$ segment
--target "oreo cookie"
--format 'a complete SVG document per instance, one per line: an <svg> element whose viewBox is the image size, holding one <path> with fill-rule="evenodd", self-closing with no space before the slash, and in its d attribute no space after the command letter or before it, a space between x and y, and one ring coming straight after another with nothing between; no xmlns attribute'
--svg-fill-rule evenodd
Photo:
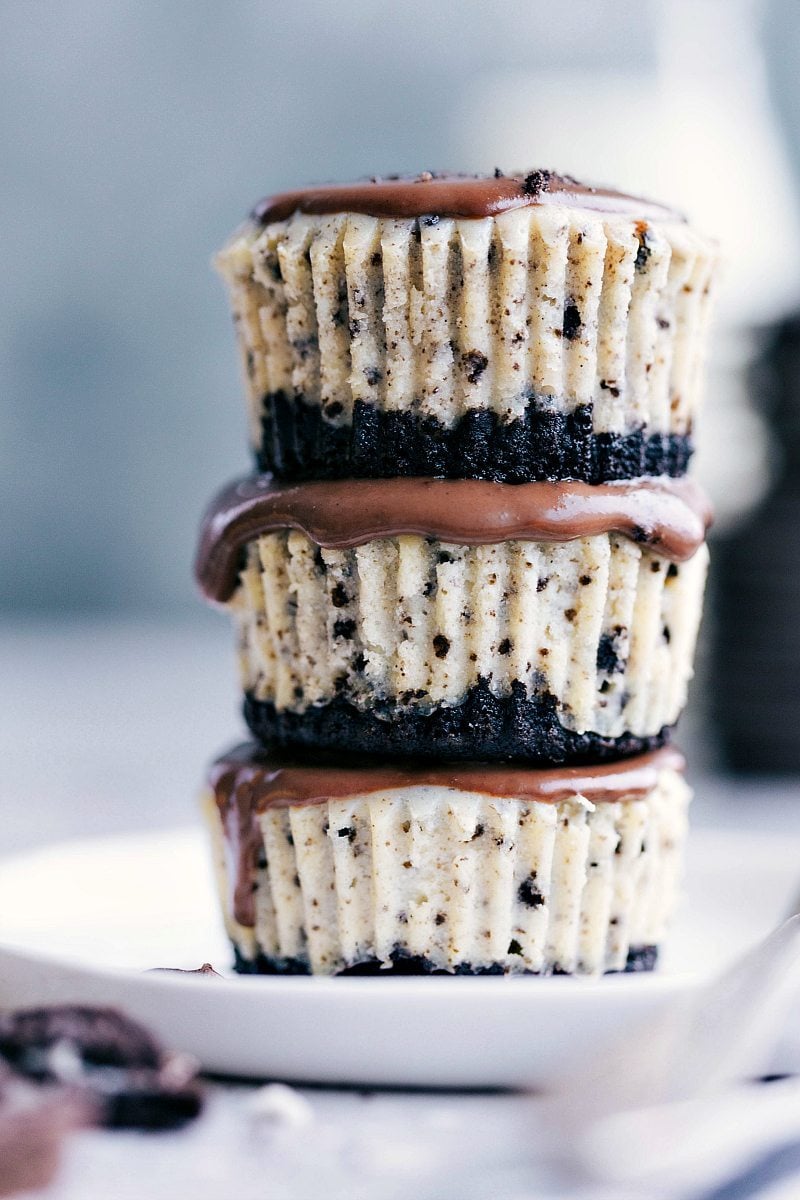
<svg viewBox="0 0 800 1200"><path fill-rule="evenodd" d="M20 1010L0 1016L0 1058L17 1074L38 1083L67 1086L88 1099L97 1111L97 1123L109 1128L168 1129L179 1127L200 1114L203 1101L195 1062L187 1056L167 1052L147 1029L114 1008L72 1005Z"/></svg>

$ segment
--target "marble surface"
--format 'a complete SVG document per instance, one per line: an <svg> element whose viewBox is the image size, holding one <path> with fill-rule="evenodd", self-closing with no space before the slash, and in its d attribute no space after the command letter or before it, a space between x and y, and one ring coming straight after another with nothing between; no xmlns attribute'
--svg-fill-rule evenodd
<svg viewBox="0 0 800 1200"><path fill-rule="evenodd" d="M165 1135L85 1133L72 1140L59 1180L41 1196L51 1200L183 1200L312 1199L324 1194L329 1200L397 1200L413 1195L416 1200L626 1200L621 1191L582 1187L567 1164L550 1162L537 1119L537 1098L492 1093L382 1092L304 1088L290 1105L251 1086L211 1080L207 1110L201 1120L181 1133ZM0 624L0 661L3 665L0 744L4 766L0 795L3 815L0 853L7 854L50 841L99 833L181 825L193 819L195 796L206 760L241 734L229 628L213 614L165 624L96 618L58 625L42 622ZM703 775L696 779L695 823L800 831L800 783L764 780L744 782Z"/></svg>
<svg viewBox="0 0 800 1200"><path fill-rule="evenodd" d="M206 1114L194 1126L177 1135L81 1134L70 1147L58 1185L46 1191L47 1200L84 1200L113 1196L114 1200L191 1197L195 1200L311 1200L323 1197L336 1200L451 1200L567 1196L565 1174L555 1165L546 1165L538 1152L534 1102L515 1096L365 1093L304 1089L300 1094L308 1107L302 1124L257 1116L258 1093L251 1088L217 1086L213 1088Z"/></svg>

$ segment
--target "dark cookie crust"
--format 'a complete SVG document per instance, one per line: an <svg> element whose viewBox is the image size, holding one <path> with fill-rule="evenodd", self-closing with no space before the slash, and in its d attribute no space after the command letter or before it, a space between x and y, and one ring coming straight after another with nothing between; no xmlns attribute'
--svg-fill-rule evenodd
<svg viewBox="0 0 800 1200"><path fill-rule="evenodd" d="M650 434L641 429L627 434L593 433L591 406L580 406L567 417L547 410L536 399L530 401L524 417L506 422L490 411L472 410L451 427L408 412L385 411L359 401L354 408L352 424L335 424L324 417L320 406L279 391L265 396L261 444L257 458L259 469L285 481L361 477L431 476L484 479L513 483L568 479L597 483L649 475L681 476L686 472L693 448L690 436Z"/></svg>
<svg viewBox="0 0 800 1200"><path fill-rule="evenodd" d="M429 960L397 948L391 955L391 967L383 967L378 959L368 959L351 965L336 973L338 977L353 976L442 975L503 975L507 973L503 964L497 963L482 967L474 967L470 964L460 964L452 971L438 968ZM235 970L241 974L275 975L280 974L311 974L309 964L304 960L296 958L275 958L259 953L255 959L245 958L234 944ZM624 973L648 972L655 969L658 957L658 946L630 947ZM568 975L572 973L555 966L551 973L555 975ZM527 974L539 974L535 972L523 972ZM619 973L611 971L606 974Z"/></svg>
<svg viewBox="0 0 800 1200"><path fill-rule="evenodd" d="M297 750L310 747L320 750L384 756L389 755L497 761L512 759L540 765L603 760L644 753L661 747L669 738L668 726L652 737L638 737L628 732L615 739L591 732L577 733L560 724L556 699L548 693L527 695L523 684L516 680L509 695L497 697L483 680L469 690L463 703L425 712L386 705L362 710L340 696L325 704L312 706L301 713L277 710L272 702L259 700L249 693L245 694L244 715L251 732L264 746Z"/></svg>

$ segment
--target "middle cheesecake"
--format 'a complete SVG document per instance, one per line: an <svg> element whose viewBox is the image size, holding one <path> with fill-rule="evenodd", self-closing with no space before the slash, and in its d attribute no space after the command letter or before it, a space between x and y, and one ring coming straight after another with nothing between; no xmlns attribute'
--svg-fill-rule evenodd
<svg viewBox="0 0 800 1200"><path fill-rule="evenodd" d="M329 481L282 487L263 475L235 483L218 495L205 516L197 560L197 577L208 599L229 606L238 630L246 721L264 744L366 753L555 762L598 760L651 749L664 741L684 705L700 615L707 560L704 538L711 512L701 490L689 479L647 478L593 486L575 481L510 485L476 480L406 479Z"/></svg>

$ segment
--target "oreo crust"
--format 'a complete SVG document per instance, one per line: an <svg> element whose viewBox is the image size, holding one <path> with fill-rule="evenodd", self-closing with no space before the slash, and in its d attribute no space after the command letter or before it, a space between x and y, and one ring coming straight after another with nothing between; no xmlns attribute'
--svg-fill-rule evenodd
<svg viewBox="0 0 800 1200"><path fill-rule="evenodd" d="M594 483L656 475L683 476L694 449L690 435L648 434L643 428L626 434L593 432L592 405L581 405L568 415L553 412L535 398L529 401L524 416L505 422L490 410L470 410L452 426L408 411L387 411L357 400L350 423L337 424L324 416L321 406L279 390L264 397L260 448L256 456L259 469L287 481L368 477L429 476L482 479L511 483L571 479Z"/></svg>
<svg viewBox="0 0 800 1200"><path fill-rule="evenodd" d="M474 967L470 964L459 964L451 971L437 967L428 959L397 948L390 954L391 966L383 966L380 960L371 957L350 965L335 973L339 977L356 976L441 975L506 975L507 971L504 965L497 962L483 967ZM235 969L239 974L262 975L293 974L311 974L309 964L304 959L270 957L260 953L253 959L245 958L234 944ZM640 973L654 970L658 957L658 946L649 945L629 948L624 973ZM573 973L555 966L548 974L565 976ZM621 972L610 971L605 974L613 974ZM523 974L540 974L527 971Z"/></svg>
<svg viewBox="0 0 800 1200"><path fill-rule="evenodd" d="M591 732L579 733L564 727L558 719L558 702L549 692L527 696L523 683L514 681L510 695L495 696L484 679L470 689L462 703L423 711L385 704L362 710L340 696L325 704L311 706L302 712L278 711L272 702L257 699L250 693L245 693L244 717L253 735L268 748L325 750L380 756L394 755L457 760L476 759L491 761L515 760L540 765L589 762L620 758L655 750L669 739L670 727L664 727L656 735L640 737L628 732L614 738Z"/></svg>

